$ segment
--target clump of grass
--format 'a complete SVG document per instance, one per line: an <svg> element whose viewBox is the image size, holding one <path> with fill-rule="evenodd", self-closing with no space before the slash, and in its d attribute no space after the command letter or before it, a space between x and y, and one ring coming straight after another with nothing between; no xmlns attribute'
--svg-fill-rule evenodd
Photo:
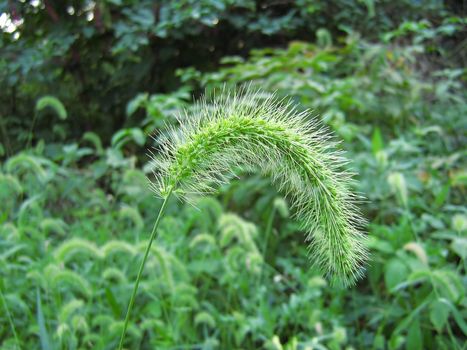
<svg viewBox="0 0 467 350"><path fill-rule="evenodd" d="M160 212L165 209L168 197L173 193L183 199L189 200L191 194L203 194L215 190L219 185L228 181L237 167L249 170L257 170L268 176L289 199L297 220L301 222L309 243L310 260L335 284L350 285L361 275L367 255L364 236L360 229L363 221L355 204L357 199L350 189L352 174L344 170L346 161L329 132L307 112L298 112L291 103L278 100L273 96L266 96L258 91L245 89L235 93L224 93L210 101L204 99L198 104L192 113L180 118L180 127L171 130L163 143L161 155L155 159L156 180L152 185L153 190L165 200ZM160 219L159 215L149 243L151 244ZM135 300L133 295L129 310ZM134 288L136 292L139 276ZM147 257L145 254L141 269Z"/></svg>

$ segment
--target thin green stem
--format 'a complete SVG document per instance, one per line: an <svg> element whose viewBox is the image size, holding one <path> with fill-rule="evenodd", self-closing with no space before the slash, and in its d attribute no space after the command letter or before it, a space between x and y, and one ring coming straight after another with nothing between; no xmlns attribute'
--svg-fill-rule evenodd
<svg viewBox="0 0 467 350"><path fill-rule="evenodd" d="M265 241L262 248L262 253L265 260L266 258L267 250L269 241L269 237L271 233L276 211L274 205L273 205L271 209L270 216L269 214L268 219L266 229Z"/></svg>
<svg viewBox="0 0 467 350"><path fill-rule="evenodd" d="M257 280L256 289L258 290L261 285L263 277L265 264L266 265L267 265L266 256L269 242L269 238L271 233L276 211L274 204L271 209L270 213L268 217L266 229L265 234L265 238L264 243L262 247L262 251L263 263L261 269L259 278Z"/></svg>
<svg viewBox="0 0 467 350"><path fill-rule="evenodd" d="M2 134L2 136L4 141L6 156L8 159L11 155L11 151L12 152L9 138L5 127L6 121L6 120L2 118L4 117L0 115L0 127Z"/></svg>
<svg viewBox="0 0 467 350"><path fill-rule="evenodd" d="M133 290L128 306L123 328L120 339L118 350L122 350L125 336L126 332L128 326L131 313L135 300L136 295L147 258L148 258L149 252L153 242L157 235L157 229L159 225L161 219L164 213L170 196L172 192L171 188L168 193L163 202L152 230L151 234L142 262L141 262Z"/></svg>
<svg viewBox="0 0 467 350"><path fill-rule="evenodd" d="M34 129L37 118L37 112L35 112L30 128L28 135L27 143L25 149L27 149L27 150L32 146L32 142L33 134Z"/></svg>
<svg viewBox="0 0 467 350"><path fill-rule="evenodd" d="M17 349L20 349L19 340L16 331L14 323L10 312L5 298L3 294L1 287L0 288L0 295L8 320L9 321L12 332L15 339Z"/></svg>

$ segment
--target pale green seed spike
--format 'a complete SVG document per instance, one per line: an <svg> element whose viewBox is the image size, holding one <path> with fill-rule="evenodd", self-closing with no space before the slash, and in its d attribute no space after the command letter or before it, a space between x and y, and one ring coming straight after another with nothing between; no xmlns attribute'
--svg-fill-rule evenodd
<svg viewBox="0 0 467 350"><path fill-rule="evenodd" d="M234 168L241 167L247 170L257 169L269 177L289 199L297 220L301 222L308 236L310 259L334 283L349 285L362 275L363 266L367 258L365 237L359 229L364 222L355 205L357 198L349 189L353 176L342 168L348 162L336 148L336 144L327 130L307 112L297 112L291 103L279 101L272 96L264 97L265 93L245 89L232 94L224 92L210 102L206 99L198 103L193 112L180 119L180 129L172 132L163 144L162 156L155 160L157 166L156 181L152 187L164 199L170 192L187 199L191 193L199 194L209 192L230 179Z"/></svg>

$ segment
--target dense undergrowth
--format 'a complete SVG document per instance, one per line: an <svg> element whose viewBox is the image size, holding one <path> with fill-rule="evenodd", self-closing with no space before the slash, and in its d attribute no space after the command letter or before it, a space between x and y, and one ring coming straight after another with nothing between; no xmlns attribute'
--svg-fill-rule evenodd
<svg viewBox="0 0 467 350"><path fill-rule="evenodd" d="M90 132L73 141L66 142L66 129L59 124L68 117L66 107L52 95L37 102L37 119L45 112L56 121L52 136L42 139L39 132L20 140L31 146L2 160L0 169L0 349L115 349L123 323L123 316L152 223L161 203L149 189L147 179L153 169L145 152L152 143L149 133L160 135L164 122L177 127L176 112L183 108L192 108L191 94L202 89L210 90L225 84L249 83L291 98L320 117L338 135L359 181L356 189L368 199L359 206L367 220L371 258L365 277L350 289L332 288L309 263L306 245L287 201L262 176L241 174L213 196L192 199L194 206L171 200L144 273L127 338L128 349L269 349L274 350L317 349L464 349L467 332L466 291L467 219L466 200L466 134L465 69L438 43L464 31L465 19L447 18L441 23L407 22L372 43L353 33L335 38L327 30L319 30L316 43L292 42L285 48L253 50L248 57L226 57L218 70L206 74L192 67L177 71L183 86L171 94L140 93L128 103L126 127L114 133L110 145L105 146L97 134Z"/></svg>

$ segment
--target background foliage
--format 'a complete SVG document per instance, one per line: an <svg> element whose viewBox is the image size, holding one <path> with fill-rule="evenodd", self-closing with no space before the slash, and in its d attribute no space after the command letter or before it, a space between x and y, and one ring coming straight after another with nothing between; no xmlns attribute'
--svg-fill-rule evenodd
<svg viewBox="0 0 467 350"><path fill-rule="evenodd" d="M0 1L0 272L0 348L5 349L112 349L116 346L125 309L154 217L161 204L148 189L146 177L152 173L145 150L155 144L150 136L164 133L164 124L176 124L175 114L183 108L188 109L201 92L221 86L249 83L294 100L315 113L339 136L357 174L358 190L368 199L361 206L368 223L372 258L365 278L348 290L332 288L309 266L305 244L286 202L263 177L242 175L221 189L218 196L196 199L196 208L172 201L144 275L126 347L133 349L356 349L463 349L467 332L466 291L467 219L466 198L465 6L462 2L344 0L324 2L312 0L286 1L215 0L151 1Z"/></svg>

